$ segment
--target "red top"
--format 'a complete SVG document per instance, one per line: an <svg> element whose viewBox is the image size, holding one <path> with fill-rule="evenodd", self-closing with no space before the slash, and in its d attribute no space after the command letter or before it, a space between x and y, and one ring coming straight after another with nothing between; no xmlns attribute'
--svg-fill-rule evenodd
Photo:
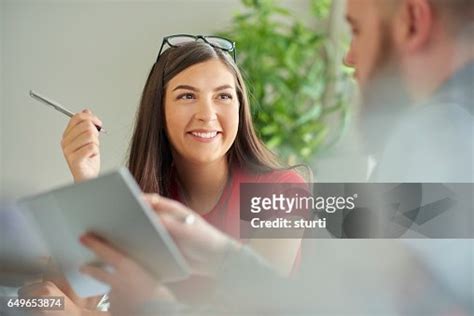
<svg viewBox="0 0 474 316"><path fill-rule="evenodd" d="M264 173L255 173L244 170L238 167L234 167L232 171L231 177L214 208L210 211L202 216L207 222L225 233L235 239L240 240L240 183L305 183L305 181L299 174L292 170L281 170ZM180 300L191 302L202 302L201 298L212 290L212 281L207 278L199 276L193 276L186 280L171 284L170 289L171 287ZM170 189L170 194L171 198L183 203L179 191L177 182L173 182ZM299 265L301 252L299 250L293 268L294 271Z"/></svg>
<svg viewBox="0 0 474 316"><path fill-rule="evenodd" d="M226 186L220 198L212 210L202 216L207 222L235 239L240 239L240 183L305 183L305 181L299 174L292 170L281 170L264 173L253 173L244 170L238 167L233 168L230 182ZM180 196L177 183L173 181L170 191L171 198L184 204Z"/></svg>

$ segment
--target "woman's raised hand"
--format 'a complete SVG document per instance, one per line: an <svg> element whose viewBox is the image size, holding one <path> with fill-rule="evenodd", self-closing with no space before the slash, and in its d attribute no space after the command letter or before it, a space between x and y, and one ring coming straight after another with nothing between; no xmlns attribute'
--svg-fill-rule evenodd
<svg viewBox="0 0 474 316"><path fill-rule="evenodd" d="M100 170L99 132L96 126L102 126L102 123L98 117L94 116L90 110L85 110L74 115L70 120L63 134L61 145L63 153L75 182L81 181L97 177Z"/></svg>

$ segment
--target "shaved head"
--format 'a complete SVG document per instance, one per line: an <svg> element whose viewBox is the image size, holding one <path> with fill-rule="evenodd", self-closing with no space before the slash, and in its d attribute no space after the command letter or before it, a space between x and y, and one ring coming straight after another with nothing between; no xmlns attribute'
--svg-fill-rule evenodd
<svg viewBox="0 0 474 316"><path fill-rule="evenodd" d="M362 90L369 86L379 72L389 68L393 74L402 78L413 98L422 98L431 93L448 77L457 69L474 60L472 49L474 25L474 0L346 0L346 18L351 28L351 44L345 58L346 64L354 68L355 77Z"/></svg>
<svg viewBox="0 0 474 316"><path fill-rule="evenodd" d="M400 0L373 0L380 11L380 12L385 19L389 19L392 17L399 7L401 2Z"/></svg>
<svg viewBox="0 0 474 316"><path fill-rule="evenodd" d="M474 23L474 0L419 0L422 1L426 1L433 9L435 15L439 17L444 25L453 33L457 33L467 28ZM391 19L397 10L403 2L403 0L373 0L380 11L381 14L384 19Z"/></svg>

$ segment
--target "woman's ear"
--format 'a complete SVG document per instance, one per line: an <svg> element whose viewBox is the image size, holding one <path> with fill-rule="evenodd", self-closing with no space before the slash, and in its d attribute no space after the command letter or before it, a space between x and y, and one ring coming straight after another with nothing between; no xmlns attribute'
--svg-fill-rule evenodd
<svg viewBox="0 0 474 316"><path fill-rule="evenodd" d="M402 6L398 15L394 22L395 31L397 35L397 43L401 50L408 52L414 52L423 49L431 36L433 28L434 11L428 0L403 0Z"/></svg>

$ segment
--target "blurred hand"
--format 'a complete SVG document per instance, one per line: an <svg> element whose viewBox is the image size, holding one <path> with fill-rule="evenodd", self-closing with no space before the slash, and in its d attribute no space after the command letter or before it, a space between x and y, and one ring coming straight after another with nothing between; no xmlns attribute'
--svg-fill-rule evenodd
<svg viewBox="0 0 474 316"><path fill-rule="evenodd" d="M49 257L42 260L47 260L47 269L45 269L45 273L43 275L43 281L47 281L51 282L65 295L77 306L83 309L87 309L94 310L97 306L102 297L103 296L98 296L83 298L77 295L71 287L69 283L60 269L54 262L51 257Z"/></svg>
<svg viewBox="0 0 474 316"><path fill-rule="evenodd" d="M34 315L43 315L66 316L78 316L82 315L82 309L78 306L67 296L53 283L49 281L40 282L31 284L24 286L18 290L18 294L19 298L36 297L64 297L64 310L46 310L38 308L34 310Z"/></svg>
<svg viewBox="0 0 474 316"><path fill-rule="evenodd" d="M81 181L97 177L99 173L100 169L99 132L95 125L102 126L102 122L88 110L84 110L74 115L70 120L63 134L61 145L63 153L75 182Z"/></svg>
<svg viewBox="0 0 474 316"><path fill-rule="evenodd" d="M153 194L144 194L145 199L152 207L160 217L161 221L168 231L191 267L194 273L209 276L214 276L219 268L227 252L233 249L237 250L240 247L238 243L208 223L198 214L194 212L179 202ZM194 219L192 223L186 223L185 219L191 217Z"/></svg>
<svg viewBox="0 0 474 316"><path fill-rule="evenodd" d="M156 279L137 263L117 250L106 241L95 235L90 233L82 236L80 240L82 244L94 252L101 261L110 267L109 269L92 265L86 265L81 268L81 272L111 286L109 295L110 311L113 315L134 315L141 307L144 303L155 299L171 301L175 300L173 294L164 286L160 285Z"/></svg>

